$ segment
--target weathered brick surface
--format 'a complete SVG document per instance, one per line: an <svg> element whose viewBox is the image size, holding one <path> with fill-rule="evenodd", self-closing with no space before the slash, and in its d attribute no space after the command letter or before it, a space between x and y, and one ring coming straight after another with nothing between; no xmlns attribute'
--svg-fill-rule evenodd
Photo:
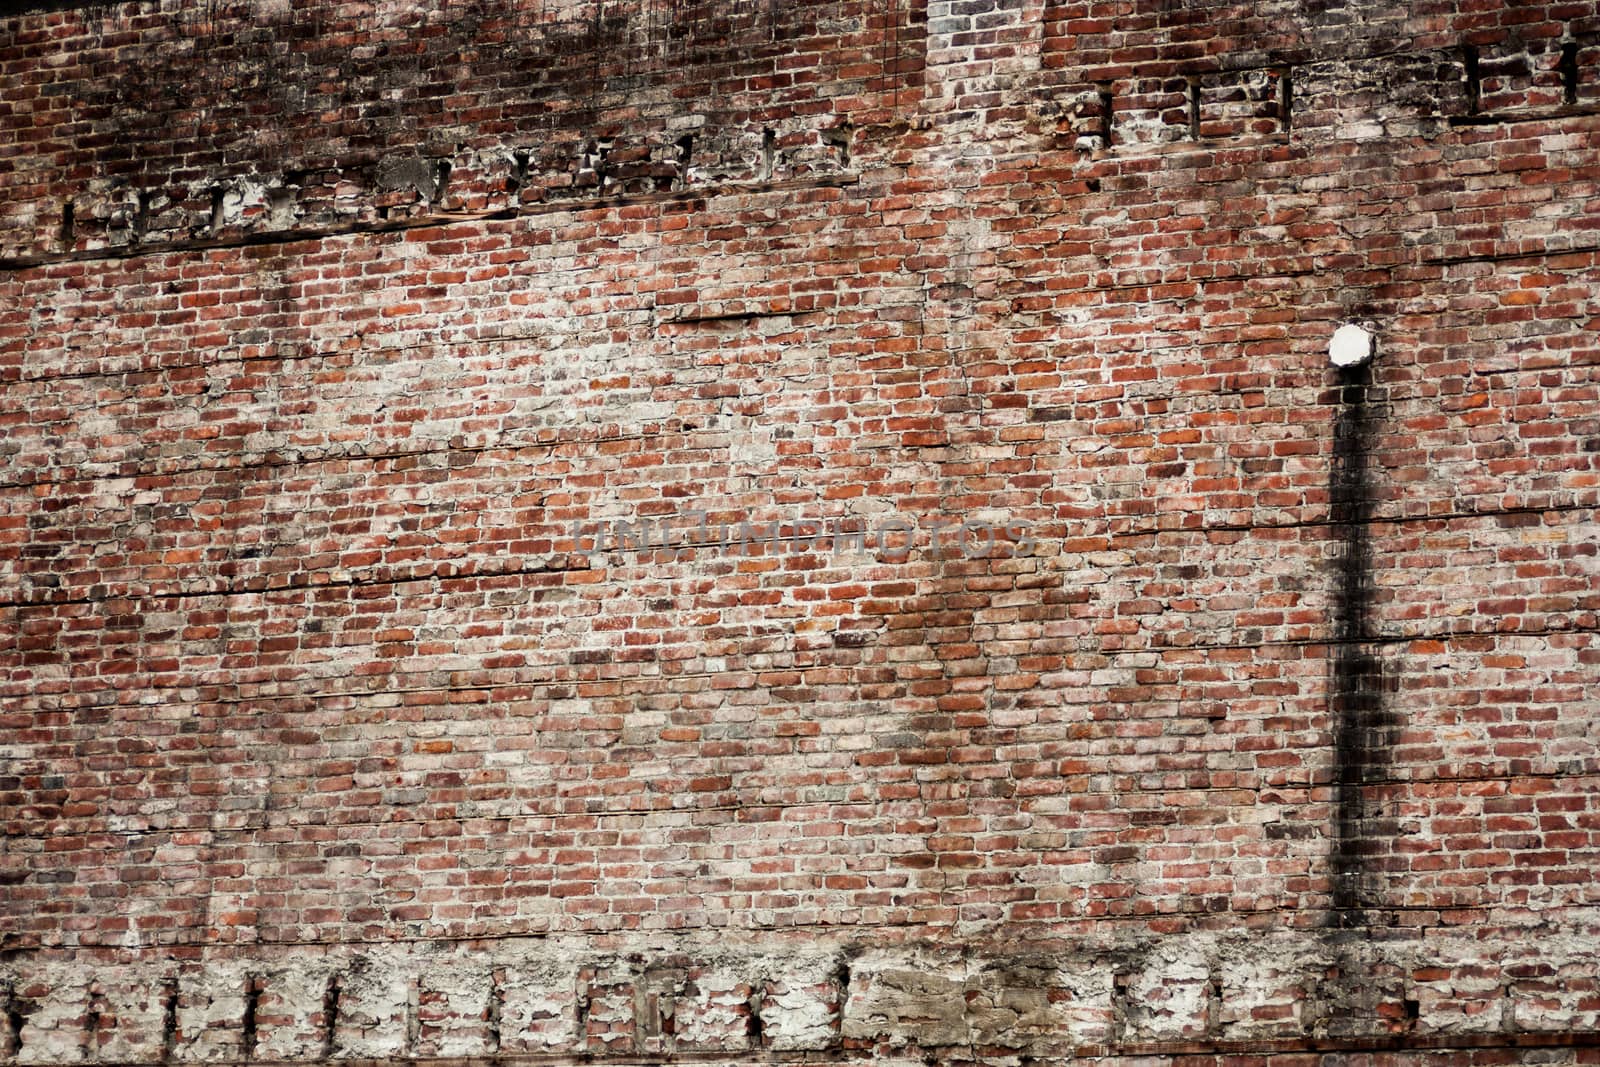
<svg viewBox="0 0 1600 1067"><path fill-rule="evenodd" d="M21 5L0 26L0 1060L39 1063L569 1060L1310 1063L1594 1063L1600 1031L1600 637L1600 12L1594 3L1177 4L1161 0L896 0L310 4ZM1357 372L1328 366L1328 337L1345 321L1370 325L1378 356Z"/></svg>

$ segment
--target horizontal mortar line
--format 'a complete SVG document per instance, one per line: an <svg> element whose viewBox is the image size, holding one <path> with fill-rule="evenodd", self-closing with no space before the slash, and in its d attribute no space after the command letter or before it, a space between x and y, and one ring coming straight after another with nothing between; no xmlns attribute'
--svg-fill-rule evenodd
<svg viewBox="0 0 1600 1067"><path fill-rule="evenodd" d="M138 837L202 832L222 838L253 834L285 826L358 827L452 823L566 822L579 820L630 819L750 811L786 811L803 808L833 809L843 807L871 809L879 817L893 817L893 809L913 802L877 798L779 801L757 799L692 807L607 808L584 811L532 811L473 815L367 819L283 818L301 809L284 806L235 809L233 814L269 816L261 826L217 827L179 819L179 825L157 826L139 830L114 830L107 827L20 831L12 835L15 840L47 840L86 835ZM1206 785L1168 785L1074 791L1038 798L1042 800L1089 798L1150 798L1172 794L1257 794L1266 794L1337 789L1349 785L1364 792L1405 790L1451 785L1475 785L1537 781L1549 783L1584 781L1600 778L1600 769L1565 771L1528 771L1376 778L1347 783L1319 776L1315 781L1228 786ZM968 832L970 836L1098 833L1103 827L1060 828L1031 826L1020 830L984 830ZM996 767L1019 763L1037 764L1040 760L1008 758L946 765L952 767ZM1066 818L1070 812L1038 812L1021 803L1007 818L1025 815L1032 819ZM1048 852L1101 846L1015 846L1002 852ZM127 816L98 815L72 817L47 817L58 824ZM291 777L275 776L265 780L273 783L302 782L319 776L320 772ZM1080 779L1088 774L1030 775L1030 778ZM1288 750L1311 755L1328 749L1328 744ZM726 772L725 768L685 771L685 777ZM1136 813L1170 809L1125 807L1119 810ZM1333 807L1337 801L1305 801L1300 804ZM1289 825L1327 821L1290 819L1277 822ZM358 785L348 791L358 792L389 787ZM963 797L964 801L989 802L993 797ZM1402 816L1369 815L1364 822ZM1174 817L1170 824L1181 827L1193 825ZM1138 777L1134 772L1115 772L1108 775ZM47 818L38 816L13 822L41 821ZM421 784L394 788L425 789ZM311 812L324 813L338 809L320 808ZM691 763L704 757L685 756ZM1139 826L1169 824L1140 822ZM1273 802L1293 807L1288 801Z"/></svg>
<svg viewBox="0 0 1600 1067"><path fill-rule="evenodd" d="M433 349L449 349L454 347L489 348L503 342L548 340L548 334L510 334L446 341L435 341L405 345L391 345L358 353L335 350L320 350L274 355L253 355L227 354L215 359L165 363L117 370L94 370L20 376L9 385L89 380L99 378L124 378L138 376L162 376L170 372L208 368L218 368L233 364L247 366L254 363L298 363L349 357L353 363L363 363L376 367L385 367L391 362L377 357ZM365 340L360 335L338 335L331 340L340 342ZM209 350L221 353L237 353L237 348ZM642 306L638 311L641 315L650 313L651 308Z"/></svg>
<svg viewBox="0 0 1600 1067"><path fill-rule="evenodd" d="M1202 277L1186 277L1175 279L1162 279L1133 283L1114 283L1099 285L1088 285L1054 291L1024 288L1059 276L1060 272L1045 274L1007 277L1004 284L1018 286L1020 291L1013 296L997 295L993 302L1004 303L1039 295L1064 295L1078 293L1105 293L1124 292L1171 286L1192 285L1201 290L1208 285L1222 283L1237 283L1242 281L1286 279L1329 274L1326 270L1314 267L1305 269L1266 271L1232 274L1213 274ZM1097 266L1085 273L1115 271L1113 267ZM1045 308L1035 312L1008 314L1044 315L1050 313L1051 309ZM1163 298L1163 302L1185 298ZM1190 331L1173 330L1172 333L1186 333ZM1338 288L1330 282L1328 289ZM1219 346L1224 342L1213 342Z"/></svg>
<svg viewBox="0 0 1600 1067"><path fill-rule="evenodd" d="M98 604L116 600L159 601L223 598L303 591L401 586L427 582L464 582L506 577L523 577L539 574L587 573L596 569L592 566L539 564L454 574L440 574L438 570L451 568L459 563L481 558L468 556L457 560L442 561L435 565L433 571L400 577L392 575L354 575L342 580L292 582L276 585L266 584L245 588L229 588L204 591L152 591L144 593L109 593L104 596L29 600L0 600L0 609L24 610L33 608ZM586 554L575 551L548 554L553 557L567 557ZM292 577L304 577L304 571Z"/></svg>
<svg viewBox="0 0 1600 1067"><path fill-rule="evenodd" d="M1252 643L1215 643L1184 645L1155 645L1143 648L1103 649L1091 650L1091 654L1110 655L1169 654L1196 651L1248 651L1278 648L1358 648L1369 645L1404 644L1419 641L1451 642L1471 639L1517 637L1547 637L1567 634L1600 632L1600 626L1574 625L1568 627L1548 628L1533 630L1503 630L1445 631L1432 633L1373 635L1344 638L1333 635L1323 638L1290 639ZM1240 627L1248 630L1256 627Z"/></svg>
<svg viewBox="0 0 1600 1067"><path fill-rule="evenodd" d="M1475 784L1535 780L1553 782L1600 777L1600 769L1498 771L1491 769L1472 773L1447 773L1441 768L1428 775L1367 777L1357 781L1343 782L1332 776L1292 782L1266 782L1250 785L1222 786L1217 785L1141 786L1129 789L1088 789L1059 794L1054 797L1119 797L1179 792L1199 794L1333 789L1345 784L1364 790L1399 788L1457 783ZM752 810L783 810L806 807L892 807L903 802L872 799L856 800L831 798L824 800L800 800L786 801L751 799L719 804L708 804L685 807L597 808L588 810L526 811L514 813L408 819L344 820L311 819L294 825L362 826L444 821L506 821L514 819L547 819L551 820L672 815L692 815L709 812ZM84 833L110 833L139 834L204 831L218 834L254 832L265 827L211 827L186 822L180 826L131 831L114 831L107 829L91 831L74 830L68 836ZM944 764L955 768L1053 762L1057 759L1029 759L1018 756L1005 756L992 759ZM263 806L236 810L239 815L283 815L302 810L293 806L272 806L270 794L262 794L268 803ZM294 782L327 776L323 769L291 777L272 773L262 780L269 783ZM1456 765L1467 767L1485 767L1491 764L1510 761L1511 757L1451 760ZM1099 776L1137 778L1147 774L1186 774L1185 770L1143 772L1107 772ZM664 796L680 795L650 788L655 779L628 779L647 788L640 792ZM63 833L35 831L17 835L37 840L58 837ZM741 773L718 767L707 771L694 770L682 772L689 777L705 774ZM1315 753L1330 746L1310 745L1287 749L1294 752ZM704 764L706 757L688 754L678 757L693 766ZM1014 743L1020 745L1065 744L1064 738ZM177 764L185 770L216 765L192 760ZM364 791L390 788L382 785L355 785L349 791ZM1089 777L1086 773L1029 776L1034 777L1076 778ZM538 736L537 730L522 734L493 735L498 739ZM947 751L965 746L957 744L915 750L922 751L942 749ZM1137 721L1158 722L1184 718L1179 715ZM839 788L856 788L869 783L858 782L840 783ZM1086 720L1061 720L1063 726L1080 725ZM421 784L393 787L406 789L427 788ZM1052 813L1029 812L1035 817L1052 817ZM583 764L575 766L615 766L614 760L609 764ZM337 810L332 808L315 808L313 813ZM512 783L492 783L515 789ZM415 739L379 738L383 740L419 740ZM350 757L325 757L344 761ZM462 749L460 755L478 750ZM996 743L993 747L1004 748L1005 744ZM283 729L297 729L291 725L285 725ZM504 717L496 717L494 721L505 721ZM570 798L586 803L582 797ZM997 834L1003 831L979 831Z"/></svg>
<svg viewBox="0 0 1600 1067"><path fill-rule="evenodd" d="M1331 774L1325 778L1318 771L1316 778L1304 781L1266 782L1250 785L1223 786L1219 785L1141 786L1129 789L1088 789L1053 795L1050 799L1065 797L1112 797L1180 792L1200 794L1334 789L1344 785L1359 788L1405 788L1423 785L1525 781L1535 780L1553 782L1577 779L1600 778L1600 765L1593 769L1498 771L1492 769L1471 773L1448 773L1442 768L1436 768L1434 773L1425 775L1368 777L1355 781L1342 782ZM307 825L382 825L393 823L452 821L506 821L512 819L579 819L611 817L634 817L658 815L691 815L706 812L752 810L785 810L804 807L892 807L905 802L894 800L886 801L875 799L856 800L832 798L824 800L798 800L788 801L749 799L721 804L707 804L688 807L599 808L590 810L527 811L510 814L456 816L445 819L438 818L359 820L329 822L324 819L310 821ZM73 831L72 836L84 832L142 834L162 832L188 832L200 830L216 833L255 832L263 827L218 828L186 823L182 826L133 831ZM1070 757L1024 758L1020 756L1001 756L994 759L944 763L953 768L1049 763ZM1185 768L1180 770L1143 772L1121 771L1089 772L1028 776L1032 778L1050 777L1063 779L1093 777L1134 778L1153 775L1190 773ZM269 783L292 782L327 776L327 772L319 769L291 777L272 772L262 780ZM1448 763L1466 767L1487 767L1491 764L1512 761L1512 757L1495 757L1453 760ZM283 814L301 810L295 807L268 805L237 810L237 814ZM1067 744L1064 737L1025 742L993 743L985 747L1003 748L1010 744L1025 746ZM632 777L629 781L648 787L640 792L662 796L681 795L651 788L657 779ZM705 765L709 757L691 754L671 758L686 761L691 768ZM1319 745L1297 746L1284 750L1301 753L1315 753L1331 747L1331 743ZM935 746L911 751L951 750L973 745L984 746L979 740L960 744ZM723 767L707 770L692 770L685 773L687 777L726 773L740 774ZM218 765L194 760L189 760L175 765L184 769L213 767ZM495 740L535 737L540 732L535 730L524 734L491 735ZM588 767L616 766L616 761L598 764L551 764L545 766ZM1163 722L1197 717L1169 716L1135 720L1142 722ZM356 785L347 791L364 791L392 788L384 785ZM869 785L869 782L853 781L826 788L855 788ZM58 833L31 832L20 836L32 838L48 838L62 835ZM1082 725L1088 720L1059 720L1063 727ZM427 740L431 738L405 738L379 737L374 740ZM392 786L407 790L428 787L421 785ZM1013 729L1017 728L986 727L973 732L981 733L986 730ZM1010 832L1011 831L975 831L977 835ZM1053 813L1029 812L1036 817L1051 817ZM352 758L328 756L324 759L343 761ZM480 750L460 749L457 754L469 754ZM205 737L205 734L183 734L185 738ZM331 808L316 808L311 811L322 812L338 810ZM489 783L515 789L512 783ZM239 760L228 760L227 766L236 766ZM282 729L305 729L286 724ZM641 744L629 744L630 749L645 747ZM994 798L976 797L963 799L989 800ZM145 705L149 707L169 707L177 705ZM727 757L736 761L752 757ZM505 721L504 717L496 716L493 721ZM1106 737L1095 737L1093 741L1104 741ZM738 791L730 789L716 791L722 793ZM832 735L854 737L862 734ZM584 797L571 798L585 803ZM261 794L262 798L271 799L269 794ZM560 799L560 795L548 799Z"/></svg>
<svg viewBox="0 0 1600 1067"><path fill-rule="evenodd" d="M1071 1049L1072 1058L1107 1058L1132 1056L1241 1055L1293 1055L1299 1053L1384 1052L1600 1047L1600 1030L1564 1030L1507 1033L1495 1032L1436 1033L1414 1032L1389 1035L1338 1037L1313 1036L1270 1038L1224 1038L1080 1045Z"/></svg>
<svg viewBox="0 0 1600 1067"><path fill-rule="evenodd" d="M76 262L113 261L182 252L241 249L251 247L325 240L338 237L396 233L479 222L505 221L619 208L639 204L665 204L738 195L777 193L799 190L848 187L861 181L858 173L753 183L730 182L673 191L544 201L529 205L510 205L489 211L438 213L406 219L361 221L288 230L245 232L225 237L148 243L69 252L0 257L0 272L15 272Z"/></svg>
<svg viewBox="0 0 1600 1067"><path fill-rule="evenodd" d="M809 314L826 313L827 309L816 311L801 312L792 310L782 311L769 309L688 316L662 315L658 306L655 310L658 323L664 325L692 325L742 322L770 318L786 318Z"/></svg>
<svg viewBox="0 0 1600 1067"><path fill-rule="evenodd" d="M912 919L843 926L835 922L797 922L771 927L719 927L718 932L744 936L759 934L781 940L785 934L817 930L857 936L877 930L924 930L936 935L959 930L967 941L1002 939L1042 927L1136 924L1146 927L1165 918L1198 919L1264 914L1259 912L1217 912L1195 907L1189 910L1151 914L1076 916L1057 919L992 923L975 932L959 920L938 923ZM316 948L402 944L469 944L482 942L592 940L624 935L684 937L682 930L651 930L616 928L593 930L545 930L468 934L405 935L327 939L257 939L245 941L165 940L132 950L142 954L188 948L224 952L234 959L245 949ZM1380 913L1419 913L1498 909L1506 905L1493 901L1466 907L1439 906L1272 908L1271 915L1326 917ZM1385 924L1360 923L1336 928L1339 935L1378 932L1391 939L1413 942L1424 941L1430 933L1460 933L1460 924L1434 923L1396 927ZM130 950L122 945L81 945L69 946L13 946L7 950L14 957L27 951L50 956L69 953L74 957L86 955L124 955ZM1329 928L1284 926L1268 932L1315 938L1329 934ZM1171 937L1200 932L1223 932L1220 926L1190 922L1184 930L1161 935ZM1549 910L1563 912L1590 910L1580 905L1559 905ZM1046 936L1075 939L1084 935L1052 933ZM949 888L930 887L931 892L949 892Z"/></svg>
<svg viewBox="0 0 1600 1067"><path fill-rule="evenodd" d="M478 455L502 452L546 451L560 447L600 445L624 441L650 441L667 431L648 432L642 430L636 433L600 434L549 441L530 441L393 450L385 452L330 453L303 457L275 453L253 462L229 465L142 469L44 478L34 481L0 482L0 491L28 489L37 486L64 485L144 478L180 477L191 474L267 470L297 467L311 467L334 463L382 462L391 460L431 456ZM676 428L669 432L728 434L732 429L706 428Z"/></svg>
<svg viewBox="0 0 1600 1067"><path fill-rule="evenodd" d="M131 707L187 707L196 704L258 704L271 701L378 698L397 696L552 688L575 688L615 684L626 690L630 683L714 679L737 673L761 674L794 673L836 669L836 664L816 664L760 668L740 667L733 670L639 674L607 678L534 679L448 687L393 687L360 691L330 690L250 696L216 696L209 699L166 704L145 705L135 702L80 705L71 710L95 710ZM1253 651L1271 648L1333 648L1432 641L1449 644L1488 638L1536 638L1600 632L1600 627L1576 627L1540 630L1451 632L1390 637L1311 640L1237 644L1201 645L1089 650L1084 654L1107 657L1163 655L1213 651ZM44 707L29 710L33 715L56 714L60 709ZM168 688L208 688L207 683L189 683ZM1182 682L1175 680L1165 684L1176 688ZM904 697L883 698L882 703ZM239 688L238 683L228 683L229 688Z"/></svg>
<svg viewBox="0 0 1600 1067"><path fill-rule="evenodd" d="M1526 505L1495 509L1455 511L1424 515L1379 515L1368 517L1354 525L1367 526L1401 526L1435 522L1452 522L1520 515L1567 514L1600 510L1600 504L1568 502L1543 506ZM1330 517L1283 522L1244 523L1219 523L1196 526L1169 526L1107 532L1105 536L1111 540L1157 537L1169 535L1274 531L1326 527L1349 527L1351 523L1334 520ZM1192 514L1184 512L1167 512L1175 515ZM1114 521L1103 519L1094 521Z"/></svg>
<svg viewBox="0 0 1600 1067"><path fill-rule="evenodd" d="M278 829L303 827L350 828L424 825L438 823L471 824L525 822L559 826L565 822L619 819L644 819L748 811L785 811L804 808L866 808L875 813L867 819L896 817L892 809L917 801L871 799L838 799L788 802L756 800L678 808L622 808L587 811L529 812L398 818L392 817L357 819L280 818L302 809L290 806L232 809L231 814L265 816L261 826L218 827L190 822L133 830L71 825L97 819L124 818L128 816L16 817L10 822L51 821L65 826L51 830L13 829L6 834L9 841L47 841L78 836L140 838L202 833L209 836L206 848ZM1199 795L1249 793L1259 795L1265 793L1322 790L1331 791L1345 784L1363 790L1402 790L1445 785L1470 785L1538 781L1550 783L1600 779L1600 769L1574 772L1541 771L1379 778L1344 784L1332 778L1307 782L1229 786L1156 786L1117 790L1109 789L1076 791L1053 795L1045 799L1157 797L1175 793ZM946 851L988 854L1027 854L1099 849L1116 845L1061 845L1017 846L1004 849L952 849ZM977 830L964 833L972 837L1041 834L1095 834L1105 831L1105 826L1072 828L1032 827L1016 830ZM1025 815L1033 819L1063 818L1072 813L1038 812L1020 806L1005 818ZM1176 817L1169 822L1128 822L1133 829L1170 825L1182 829L1206 825L1187 823ZM1037 760L1010 759L947 765L958 768L1041 762ZM1327 819L1291 819L1263 825L1324 826ZM292 777L275 775L265 780L272 783L306 781L319 776L321 772ZM1336 800L1305 801L1296 806L1286 801L1273 802L1291 807L1320 806L1334 808ZM1132 814L1161 810L1182 812L1191 809L1124 807L1112 809ZM511 835L546 831L531 827L485 831ZM723 773L723 768L686 770L684 777ZM1332 744L1291 750L1310 753L1326 752ZM1362 821L1401 820L1402 816L1372 815ZM349 791L358 792L391 787L355 785ZM779 820L763 820L745 825L759 826L768 823L787 826ZM1060 775L1045 776L1063 779L1089 776L1085 774ZM420 785L392 787L407 790L428 788ZM1394 852L1379 852L1363 858L1390 856ZM959 799L992 802L994 797ZM409 806L414 808L437 802L423 801ZM1365 834L1358 841L1386 835ZM556 847L575 849L583 846L570 844ZM872 853L893 858L900 853ZM1132 859L1107 864L1143 862ZM12 858L22 858L31 854L14 853ZM704 757L684 757L702 763ZM340 809L322 808L313 812L335 811ZM1565 853L1586 849L1559 849Z"/></svg>
<svg viewBox="0 0 1600 1067"><path fill-rule="evenodd" d="M88 460L85 465L120 464L116 470L89 471L67 468L73 473L57 473L61 468L49 467L44 475L28 479L0 480L0 492L51 486L86 484L144 478L180 478L187 475L314 467L334 463L373 463L415 457L547 451L565 447L599 445L625 441L656 441L664 434L697 435L727 435L732 429L709 424L704 426L671 426L656 430L609 434L565 436L549 440L503 440L497 442L377 451L306 450L310 454L284 454L293 449L277 449L265 454L243 450L226 454L222 457L257 455L261 458L233 463L164 466L157 460L108 461ZM958 433L978 433L1000 431L1023 423L980 423L975 426L953 428ZM963 449L974 442L956 441L921 448L917 451L953 451L958 461ZM985 412L1010 409L978 409L980 421ZM1306 439L1319 442L1333 439L1320 436ZM884 445L883 449L901 449L901 445ZM544 427L529 427L534 432L546 432ZM558 407L556 400L540 411ZM936 459L922 462L937 464L945 461ZM1114 447L1117 438L1105 438ZM1216 409L1199 408L1197 414ZM1320 451L1315 458L1326 458ZM556 427L558 434L567 428ZM708 412L708 421L716 418ZM591 423L597 427L609 424Z"/></svg>
<svg viewBox="0 0 1600 1067"><path fill-rule="evenodd" d="M346 945L491 942L517 940L540 941L590 941L627 933L681 944L698 936L699 928L678 928L655 930L544 930L490 934L397 935L377 938L259 940L231 942L209 941L176 941L129 948L121 944L37 945L21 950L58 958L65 956L127 957L130 951L139 955L164 951L169 947L192 947L236 957L240 949L288 947L340 947ZM970 940L983 944L1014 945L1016 929L1036 929L1042 922L1032 920L977 924L955 922L935 924L921 919L842 926L828 922L795 923L782 927L735 927L719 929L719 936L762 936L781 941L788 933L816 929L831 929L847 935L861 931L920 928L938 932L965 928ZM1425 939L1430 932L1461 933L1459 924L1415 925L1394 928L1371 923L1338 928L1281 926L1263 933L1294 936L1314 940L1331 936L1340 941L1352 941L1358 934L1376 932L1395 942L1414 942ZM1347 913L1359 917L1398 909L1367 907L1336 908L1330 905L1313 909L1274 909L1278 914L1326 916ZM1064 920L1078 926L1108 922L1150 923L1161 915L1107 915ZM1600 922L1595 905L1570 904L1547 908L1557 922L1575 915ZM1168 936L1199 932L1225 932L1203 924L1192 924L1185 930ZM1080 932L1045 936L1058 941L1077 941L1083 936ZM1500 902L1473 905L1473 909L1496 909L1506 906ZM1210 916L1212 912L1185 912L1183 917ZM1424 908L1437 911L1462 909ZM207 963L216 961L201 959L193 962ZM1548 929L1548 921L1538 929Z"/></svg>
<svg viewBox="0 0 1600 1067"><path fill-rule="evenodd" d="M1509 262L1555 258L1567 255L1594 255L1600 252L1600 244L1588 244L1564 248L1513 252L1509 251L1456 256L1422 257L1414 265L1429 266L1438 265L1447 266L1480 263ZM1396 264L1396 266L1405 266L1408 264Z"/></svg>
<svg viewBox="0 0 1600 1067"><path fill-rule="evenodd" d="M468 554L432 563L434 571L399 577L393 575L351 576L345 580L295 581L238 588L199 590L150 590L142 592L110 592L97 596L0 600L0 609L25 609L102 603L111 600L175 600L257 595L265 593L410 584L421 582L462 582L545 573L579 573L627 566L623 563L582 566L531 566L442 574L437 571L493 557ZM793 534L753 538L749 541L680 543L669 546L654 545L625 551L637 556L654 555L668 551L677 557L673 562L697 562L682 560L683 552L710 552L709 560L781 559L797 553L737 554L725 551L735 545L756 544L770 546L813 544L817 539L836 540L840 538L820 533L816 536ZM582 524L580 533L601 531L618 523L657 527L660 519L596 519ZM548 553L557 557L615 557L624 553L622 549L586 550L576 546L569 551ZM753 528L770 529L773 523L792 526L827 520L800 517L796 520L777 519L750 524ZM720 530L734 530L732 523L717 523ZM869 519L863 516L863 532L871 532ZM564 530L557 527L555 533L570 533L570 525ZM270 560L276 556L251 557ZM304 577L303 572L289 577Z"/></svg>
<svg viewBox="0 0 1600 1067"><path fill-rule="evenodd" d="M1083 286L1061 290L1059 294L1124 292L1170 286L1193 285L1202 291L1206 285L1260 279L1264 280L1289 279L1333 274L1339 276L1358 268L1344 268L1334 271L1320 266L1306 269L1208 275L1204 277L1185 277L1141 282ZM1587 255L1600 253L1600 244L1537 251L1488 253L1447 257L1430 257L1419 254L1408 259L1381 265L1385 271L1422 266L1443 266L1545 259L1568 255ZM1030 282L1040 282L1057 275L1040 275L1008 278L1006 283L1023 286ZM1339 258L1351 255L1362 255L1362 249L1356 251L1317 253L1316 258ZM996 300L1008 301L1038 294L1030 289L1013 297L1001 296ZM1086 272L1116 271L1114 267L1096 266ZM1045 308L1027 315L1047 315L1051 309ZM1173 296L1162 301L1188 299ZM1338 287L1331 283L1323 288L1331 290Z"/></svg>

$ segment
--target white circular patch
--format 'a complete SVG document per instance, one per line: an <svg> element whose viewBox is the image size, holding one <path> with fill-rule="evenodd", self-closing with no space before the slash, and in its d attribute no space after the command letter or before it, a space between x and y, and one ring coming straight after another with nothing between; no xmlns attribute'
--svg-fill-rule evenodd
<svg viewBox="0 0 1600 1067"><path fill-rule="evenodd" d="M1355 324L1344 324L1333 334L1329 349L1330 360L1335 366L1343 368L1359 366L1371 360L1373 349L1373 336L1369 331Z"/></svg>

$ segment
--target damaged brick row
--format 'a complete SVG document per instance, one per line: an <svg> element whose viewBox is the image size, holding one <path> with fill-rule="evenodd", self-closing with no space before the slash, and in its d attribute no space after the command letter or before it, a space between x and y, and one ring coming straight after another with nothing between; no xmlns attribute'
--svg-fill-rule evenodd
<svg viewBox="0 0 1600 1067"><path fill-rule="evenodd" d="M287 169L277 176L243 176L185 192L155 189L93 188L59 202L53 245L62 253L105 247L216 240L251 234L429 217L443 211L487 212L543 202L673 193L699 186L714 187L844 175L851 168L855 129L848 119L819 127L716 131L695 128L657 138L631 138L616 130L550 146L468 151L458 145L454 155L401 154L363 165Z"/></svg>
<svg viewBox="0 0 1600 1067"><path fill-rule="evenodd" d="M1128 77L1095 81L1092 93L1081 95L1073 111L1084 120L1077 145L1082 151L1187 141L1197 143L1251 136L1292 134L1295 127L1297 66L1284 64L1197 74ZM1600 89L1589 76L1600 53L1600 37L1569 34L1545 47L1493 48L1468 41L1461 45L1455 59L1460 88L1456 113L1443 115L1454 125L1557 116L1600 102Z"/></svg>

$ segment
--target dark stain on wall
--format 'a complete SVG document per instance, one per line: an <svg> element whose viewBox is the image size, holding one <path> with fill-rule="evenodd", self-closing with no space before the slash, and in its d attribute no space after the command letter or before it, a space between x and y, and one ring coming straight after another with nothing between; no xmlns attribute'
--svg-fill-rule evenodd
<svg viewBox="0 0 1600 1067"><path fill-rule="evenodd" d="M1372 363L1339 371L1330 483L1330 516L1338 546L1335 562L1329 696L1334 735L1334 780L1337 798L1331 858L1335 920L1341 926L1366 925L1365 909L1371 906L1374 865L1382 855L1385 836L1377 822L1382 806L1373 807L1371 794L1385 767L1385 737L1389 724L1385 718L1383 665L1372 642L1373 564L1370 530L1372 514L1371 455L1374 427Z"/></svg>

